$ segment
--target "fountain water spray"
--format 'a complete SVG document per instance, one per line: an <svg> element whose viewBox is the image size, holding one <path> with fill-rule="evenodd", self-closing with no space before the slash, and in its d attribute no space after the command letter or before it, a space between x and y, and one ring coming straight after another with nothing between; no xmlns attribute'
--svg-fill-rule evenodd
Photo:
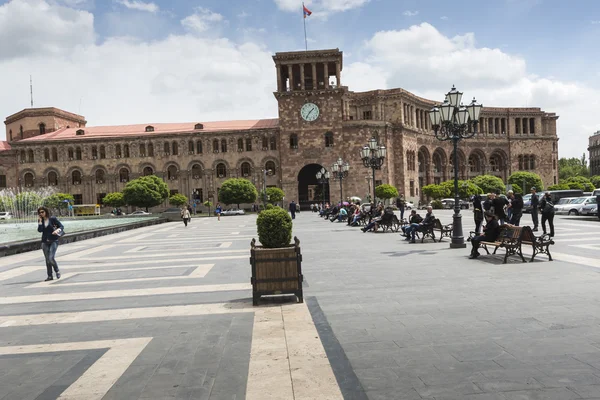
<svg viewBox="0 0 600 400"><path fill-rule="evenodd" d="M54 194L56 189L49 187L42 187L34 190L31 189L23 190L16 188L8 188L0 191L0 210L6 211L12 213L12 218L11 223L19 223L36 222L38 217L36 210L44 204L45 199Z"/></svg>

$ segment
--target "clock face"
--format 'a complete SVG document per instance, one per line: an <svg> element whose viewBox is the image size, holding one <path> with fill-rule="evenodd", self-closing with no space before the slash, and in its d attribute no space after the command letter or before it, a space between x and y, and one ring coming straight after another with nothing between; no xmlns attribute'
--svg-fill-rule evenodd
<svg viewBox="0 0 600 400"><path fill-rule="evenodd" d="M313 103L307 103L302 106L302 107L300 111L301 117L306 121L311 122L316 120L319 116L319 109L317 105Z"/></svg>

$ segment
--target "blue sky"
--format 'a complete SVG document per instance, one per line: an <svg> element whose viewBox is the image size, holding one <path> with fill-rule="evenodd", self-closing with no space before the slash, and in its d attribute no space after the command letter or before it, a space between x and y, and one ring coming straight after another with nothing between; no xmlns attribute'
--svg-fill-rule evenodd
<svg viewBox="0 0 600 400"><path fill-rule="evenodd" d="M0 44L0 84L5 89L0 98L0 111L6 116L28 106L29 73L33 75L36 106L55 106L84 114L91 125L276 117L277 109L272 94L276 82L270 57L274 52L304 49L304 39L301 0L0 0L0 37L9 38ZM428 98L440 98L453 84L489 106L536 106L559 115L560 156L580 156L587 148L587 136L600 128L600 121L595 116L600 97L599 54L596 50L600 31L600 1L498 0L489 2L420 0L305 0L313 15L306 19L310 49L338 47L345 52L343 83L353 90L401 87Z"/></svg>

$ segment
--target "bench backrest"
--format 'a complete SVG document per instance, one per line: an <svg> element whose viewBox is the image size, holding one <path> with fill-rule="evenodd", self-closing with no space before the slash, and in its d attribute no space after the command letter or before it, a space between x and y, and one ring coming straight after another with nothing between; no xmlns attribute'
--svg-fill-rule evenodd
<svg viewBox="0 0 600 400"><path fill-rule="evenodd" d="M535 242L536 240L535 236L532 230L529 226L525 226L521 227L521 233L520 240L523 242Z"/></svg>
<svg viewBox="0 0 600 400"><path fill-rule="evenodd" d="M441 222L438 218L435 218L434 221L434 228L437 229L442 230L443 228Z"/></svg>

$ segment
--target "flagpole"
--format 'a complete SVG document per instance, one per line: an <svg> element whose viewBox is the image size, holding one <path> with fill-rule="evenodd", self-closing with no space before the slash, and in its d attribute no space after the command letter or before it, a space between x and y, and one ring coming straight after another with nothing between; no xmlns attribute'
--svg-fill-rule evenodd
<svg viewBox="0 0 600 400"><path fill-rule="evenodd" d="M304 11L304 7L305 8L303 1L302 4L302 12L304 24L304 28L305 44L305 51L307 51L308 50L307 43L306 24L306 15Z"/></svg>

